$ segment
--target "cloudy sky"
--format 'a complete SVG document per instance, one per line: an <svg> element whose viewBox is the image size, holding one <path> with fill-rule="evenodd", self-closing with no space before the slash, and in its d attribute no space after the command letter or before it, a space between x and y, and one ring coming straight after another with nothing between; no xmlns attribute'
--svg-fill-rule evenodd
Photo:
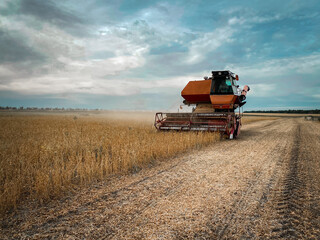
<svg viewBox="0 0 320 240"><path fill-rule="evenodd" d="M0 106L68 107L141 110L169 110L179 105L182 100L180 93L189 80L201 79L212 70L230 70L240 76L240 86L248 84L251 88L245 110L259 109L320 108L320 2L316 0L242 0L202 0L173 0L167 1L139 0L0 0Z"/></svg>

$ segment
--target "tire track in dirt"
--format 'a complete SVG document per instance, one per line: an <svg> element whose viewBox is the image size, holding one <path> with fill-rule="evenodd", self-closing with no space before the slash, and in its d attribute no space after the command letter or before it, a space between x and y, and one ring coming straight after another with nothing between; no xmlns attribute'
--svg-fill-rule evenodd
<svg viewBox="0 0 320 240"><path fill-rule="evenodd" d="M270 140L275 139L274 133L277 133L273 130L283 127L284 122L280 120L277 121L265 124L264 126L261 126L259 131L264 132L264 139L260 139L261 143L260 148L264 150L264 152L267 147L266 159L264 169L265 170L272 165L266 164L268 160L267 155L271 152L275 152L279 154L279 156L273 156L273 158L277 158L274 165L272 173L266 185L264 181L267 179L262 178L263 171L261 171L259 175L256 176L256 178L251 180L245 193L240 200L236 198L232 206L233 206L233 210L226 219L226 223L222 230L219 231L217 236L213 237L216 239L244 238L257 238L250 228L255 222L251 219L259 216L255 213L254 216L247 216L247 223L246 225L240 222L245 222L241 215L246 214L245 211L253 207L249 205L253 203L247 199L251 198L258 191L260 191L260 196L257 202L256 209L263 208L264 205L268 200L270 192L274 185L279 175L279 169L281 169L283 161L283 156L285 153L283 150L290 145L290 142L283 141L282 147L279 145L277 141L270 145ZM242 229L242 234L237 233L240 228L232 229L233 227L243 224ZM266 145L262 142L267 138ZM256 153L257 155L262 153Z"/></svg>
<svg viewBox="0 0 320 240"><path fill-rule="evenodd" d="M320 123L313 123L307 124L302 126L302 132L306 132L308 134L303 135L303 140L304 144L301 148L301 158L305 160L301 167L307 175L305 183L308 190L307 199L305 219L308 219L308 224L305 228L307 231L306 237L307 236L311 239L320 239L320 133Z"/></svg>
<svg viewBox="0 0 320 240"><path fill-rule="evenodd" d="M303 238L303 233L299 231L298 225L303 221L301 216L304 204L302 203L305 198L305 185L303 182L305 176L302 172L298 172L299 149L301 136L300 135L300 126L297 126L297 130L296 137L293 148L291 152L291 159L287 162L285 167L287 170L286 176L284 178L280 183L280 189L275 191L275 198L272 200L275 204L275 209L278 215L278 220L280 224L280 228L276 227L272 229L272 233L277 233L272 237L277 239L282 238Z"/></svg>
<svg viewBox="0 0 320 240"><path fill-rule="evenodd" d="M277 140L278 130L281 129L286 129L287 123L282 120L278 120L271 125L271 124L267 122L254 129L255 130L250 129L241 134L242 140L240 140L242 146L236 146L241 149L246 145L250 146L250 142L260 143L251 147L250 151L254 152L254 156L262 159L261 163L261 167L257 173L244 184L245 188L241 193L240 198L235 196L229 206L231 206L229 211L226 211L225 216L221 222L217 221L215 215L211 216L211 220L206 225L209 230L194 233L192 237L186 235L182 233L177 234L176 239L237 239L242 238L249 239L254 238L259 239L250 228L255 222L249 218L256 217L256 215L251 217L250 212L256 208L262 208L264 204L268 201L269 194L275 183L281 171L280 170L283 162L283 158L286 153L284 150L291 146L291 139L279 138ZM270 167L272 170L272 174L268 174L269 178L266 178L266 173ZM240 153L239 156L246 156ZM251 159L247 159L249 164L250 160ZM243 216L247 216L245 220Z"/></svg>
<svg viewBox="0 0 320 240"><path fill-rule="evenodd" d="M279 163L278 176L273 183L266 198L256 210L260 220L251 223L253 225L258 223L260 228L255 227L255 239L263 238L274 239L320 239L319 229L320 217L315 212L319 211L319 207L320 201L318 196L320 184L319 173L319 155L320 124L316 125L299 119L295 123L292 146L287 147L288 152Z"/></svg>
<svg viewBox="0 0 320 240"><path fill-rule="evenodd" d="M154 181L155 178L160 176L172 170L178 166L182 164L188 160L188 158L184 158L168 167L160 170L153 174L149 176L145 176L142 178L118 189L117 190L108 192L82 204L62 213L48 218L40 225L34 225L27 230L27 235L31 234L36 230L43 229L47 229L50 225L50 227L59 225L59 223L67 221L75 216L83 214L88 211L88 207L97 205L99 203L108 201L111 202L118 202L115 204L120 205L125 201L130 201L130 198L133 198L135 195L129 193L135 186L140 185L142 186L150 180ZM154 199L150 202L146 203L146 204L129 215L126 216L127 219L131 219L133 220L135 216L149 208L158 200ZM169 191L165 191L160 195L160 199L162 197L168 196L178 189L179 189L179 185ZM4 226L7 224L3 222L4 228L10 227L10 225ZM118 198L119 195L126 197L124 198ZM110 234L113 232L109 229Z"/></svg>
<svg viewBox="0 0 320 240"><path fill-rule="evenodd" d="M319 216L314 215L314 211L319 213L319 206L317 211L315 208L320 205L319 197L315 194L319 188L319 182L314 181L317 177L313 171L313 165L319 165L319 155L314 154L319 150L305 148L306 143L316 139L310 139L311 134L310 129L311 124L306 125L299 123L295 139L293 148L291 152L291 157L285 165L286 173L279 183L278 188L275 190L272 202L277 215L275 219L278 224L272 228L272 239L320 239L320 223L315 219L319 220ZM319 128L316 124L312 126ZM303 127L304 132L300 131ZM306 128L307 125L309 129Z"/></svg>
<svg viewBox="0 0 320 240"><path fill-rule="evenodd" d="M259 179L262 174L262 171L257 177L257 178L249 182L247 189L245 190L244 194L242 194L241 198L232 204L232 208L237 209L242 209L246 207L246 200L253 192L257 183L258 183L260 179ZM235 218L237 213L236 212L232 212L226 219L226 223L222 230L218 232L218 236L217 239L223 239L225 236L227 232L229 227L233 224L235 224L237 220Z"/></svg>

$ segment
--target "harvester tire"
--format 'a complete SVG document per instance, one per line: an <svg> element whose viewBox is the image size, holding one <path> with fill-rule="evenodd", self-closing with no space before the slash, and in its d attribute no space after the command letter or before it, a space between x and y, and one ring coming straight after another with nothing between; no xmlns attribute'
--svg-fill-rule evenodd
<svg viewBox="0 0 320 240"><path fill-rule="evenodd" d="M237 121L236 123L236 127L234 133L234 138L236 138L238 134L239 126L239 122Z"/></svg>

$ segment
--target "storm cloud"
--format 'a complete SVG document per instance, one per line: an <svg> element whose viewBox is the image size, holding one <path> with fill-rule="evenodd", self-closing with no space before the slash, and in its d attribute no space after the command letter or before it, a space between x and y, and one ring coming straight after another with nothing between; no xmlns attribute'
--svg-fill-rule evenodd
<svg viewBox="0 0 320 240"><path fill-rule="evenodd" d="M17 32L11 32L0 29L0 53L1 51L0 60L0 64L15 63L29 61L40 61L43 59L43 55L40 53L36 51L30 46L25 41L24 37Z"/></svg>
<svg viewBox="0 0 320 240"><path fill-rule="evenodd" d="M73 15L69 10L69 12L58 7L55 3L55 1L45 0L47 1L31 0L22 0L21 3L20 10L20 14L23 14L35 16L39 21L44 21L49 22L53 24L55 24L61 27L64 27L65 25L69 25L73 26L78 23L82 23L82 20L74 13Z"/></svg>

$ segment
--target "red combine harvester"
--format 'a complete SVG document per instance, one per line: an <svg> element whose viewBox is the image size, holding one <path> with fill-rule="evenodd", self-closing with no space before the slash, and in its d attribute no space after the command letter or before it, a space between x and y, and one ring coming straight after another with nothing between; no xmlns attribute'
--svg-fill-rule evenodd
<svg viewBox="0 0 320 240"><path fill-rule="evenodd" d="M164 113L160 112L156 113L154 126L161 131L173 130L184 131L200 131L219 132L231 139L232 139L238 136L240 132L241 122L241 114L240 107L245 104L246 94L250 89L246 84L242 91L237 84L239 77L230 71L212 71L212 78L205 77L204 80L194 81L190 81L181 92L181 96L185 99L183 103L187 105L196 105L192 113ZM237 108L239 108L239 112L235 113Z"/></svg>

